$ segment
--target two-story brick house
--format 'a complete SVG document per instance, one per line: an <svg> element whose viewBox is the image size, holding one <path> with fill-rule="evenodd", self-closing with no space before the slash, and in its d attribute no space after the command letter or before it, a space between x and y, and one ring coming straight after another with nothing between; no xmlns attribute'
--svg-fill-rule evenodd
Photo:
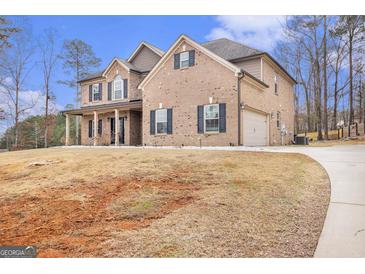
<svg viewBox="0 0 365 274"><path fill-rule="evenodd" d="M123 145L199 146L268 145L287 143L293 138L294 124L294 79L268 54L227 39L220 39L200 44L182 34L166 53L147 43L142 42L126 61L115 57L106 69L97 74L91 75L80 82L82 94L82 105L80 109L66 111L66 143L69 144L69 115L82 115L81 143L99 145Z"/></svg>

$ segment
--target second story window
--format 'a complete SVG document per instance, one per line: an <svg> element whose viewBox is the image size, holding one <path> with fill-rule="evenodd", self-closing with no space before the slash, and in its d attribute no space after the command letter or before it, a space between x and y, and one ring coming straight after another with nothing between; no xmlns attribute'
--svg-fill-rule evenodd
<svg viewBox="0 0 365 274"><path fill-rule="evenodd" d="M184 68L189 66L189 52L184 52L180 53L180 68Z"/></svg>
<svg viewBox="0 0 365 274"><path fill-rule="evenodd" d="M123 99L124 98L123 85L123 80L120 75L119 75L115 77L114 82L113 96L113 100Z"/></svg>
<svg viewBox="0 0 365 274"><path fill-rule="evenodd" d="M100 100L100 95L99 84L93 84L92 87L92 95L93 101L97 101Z"/></svg>
<svg viewBox="0 0 365 274"><path fill-rule="evenodd" d="M179 53L174 54L174 69L178 69L190 67L195 65L195 50L189 50L191 51L186 51Z"/></svg>

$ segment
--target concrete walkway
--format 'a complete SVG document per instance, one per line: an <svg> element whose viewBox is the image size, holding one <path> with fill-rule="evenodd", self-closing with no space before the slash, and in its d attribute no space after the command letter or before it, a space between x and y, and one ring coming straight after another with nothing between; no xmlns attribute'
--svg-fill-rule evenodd
<svg viewBox="0 0 365 274"><path fill-rule="evenodd" d="M305 154L318 161L327 171L331 181L331 198L323 230L315 253L315 257L365 257L365 145L343 145L345 146L321 147L296 147L268 148L267 151L293 152L297 152Z"/></svg>

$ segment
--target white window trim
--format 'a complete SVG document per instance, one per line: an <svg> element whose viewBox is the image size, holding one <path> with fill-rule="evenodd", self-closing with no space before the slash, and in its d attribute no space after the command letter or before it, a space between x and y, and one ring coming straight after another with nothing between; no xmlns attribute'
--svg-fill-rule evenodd
<svg viewBox="0 0 365 274"><path fill-rule="evenodd" d="M99 97L98 95L98 99L94 99L95 94L98 94L99 96L100 91L99 90L99 83L95 83L97 84L93 84L92 87L92 100L93 102L98 101L100 101L100 95ZM95 86L97 89L97 93L94 89Z"/></svg>
<svg viewBox="0 0 365 274"><path fill-rule="evenodd" d="M121 78L120 80L121 82L121 98L115 98L115 85L116 81L115 79L113 80L112 89L112 101L116 101L126 99L125 97L124 99L124 79Z"/></svg>
<svg viewBox="0 0 365 274"><path fill-rule="evenodd" d="M208 134L212 134L219 133L219 121L220 123L219 119L220 115L219 110L219 104L206 104L208 105L204 105L203 109L204 125L204 133ZM211 106L213 105L217 106L218 110L218 127L217 131L206 131L206 119L207 121L206 114L206 107ZM213 118L209 118L207 119L213 120ZM214 119L215 121L215 118Z"/></svg>
<svg viewBox="0 0 365 274"><path fill-rule="evenodd" d="M189 51L185 51L178 54L180 54L180 62L179 67L182 69L189 67ZM186 60L182 60L182 54L187 54L187 58ZM186 61L185 62L187 61L187 66L182 66L182 62Z"/></svg>
<svg viewBox="0 0 365 274"><path fill-rule="evenodd" d="M160 133L158 133L158 129L157 125L158 123L157 116L157 112L160 111L165 111L166 113L166 125L168 122L167 113L167 109L165 108L163 109L159 109L155 110L155 134L158 135L166 135L167 133L167 125L166 128L166 132Z"/></svg>

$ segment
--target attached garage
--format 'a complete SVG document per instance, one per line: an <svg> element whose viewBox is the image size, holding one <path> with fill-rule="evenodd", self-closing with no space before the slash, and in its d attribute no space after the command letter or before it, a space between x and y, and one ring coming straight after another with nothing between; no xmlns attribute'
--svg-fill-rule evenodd
<svg viewBox="0 0 365 274"><path fill-rule="evenodd" d="M267 116L258 112L253 111L249 110L243 110L243 142L245 146L263 146L268 145L267 138L268 133Z"/></svg>

